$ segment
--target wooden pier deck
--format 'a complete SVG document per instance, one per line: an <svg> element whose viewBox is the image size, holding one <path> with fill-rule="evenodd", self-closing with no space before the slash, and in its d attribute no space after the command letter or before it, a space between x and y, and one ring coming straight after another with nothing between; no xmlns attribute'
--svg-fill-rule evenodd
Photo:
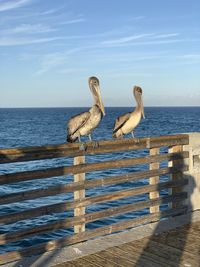
<svg viewBox="0 0 200 267"><path fill-rule="evenodd" d="M192 133L163 136L99 141L96 147L90 142L84 144L66 144L35 147L0 149L0 164L9 171L0 173L0 186L9 186L16 183L20 186L22 182L31 182L31 187L25 187L18 191L10 191L0 196L0 206L3 211L0 215L0 265L6 267L36 267L95 266L140 266L149 267L164 266L168 267L173 266L200 267L200 149L200 133ZM41 240L41 234L48 238L37 244L30 240ZM14 207L12 211L6 210L4 205L10 205ZM59 165L50 164L51 160L59 160ZM12 245L12 249L4 252L3 248ZM44 184L45 179L51 178L52 183L47 182ZM27 218L32 223L27 227L26 222ZM100 227L94 222L101 221ZM59 236L54 235L55 231L59 231ZM49 221L48 215L55 219ZM23 242L30 242L25 247ZM18 225L14 229L13 224Z"/></svg>
<svg viewBox="0 0 200 267"><path fill-rule="evenodd" d="M73 261L57 265L56 267L103 267L101 266L108 267L131 267L135 266L140 267L176 267L180 266L193 267L200 267L200 221L194 223L185 225L172 230L131 242L127 243L104 250L100 252L79 258Z"/></svg>

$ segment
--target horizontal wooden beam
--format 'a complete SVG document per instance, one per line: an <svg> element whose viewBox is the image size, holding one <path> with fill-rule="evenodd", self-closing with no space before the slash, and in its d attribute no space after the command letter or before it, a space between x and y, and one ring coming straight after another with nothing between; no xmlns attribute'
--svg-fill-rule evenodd
<svg viewBox="0 0 200 267"><path fill-rule="evenodd" d="M47 159L65 157L74 157L83 155L87 155L103 153L111 153L123 151L142 149L154 147L168 146L179 145L185 145L189 143L189 138L187 134L180 134L176 135L172 135L153 137L139 138L135 138L119 140L98 141L98 146L94 148L93 142L84 143L84 145L79 143L69 144L51 145L35 147L16 148L4 149L0 149L0 163L10 163L27 161Z"/></svg>
<svg viewBox="0 0 200 267"><path fill-rule="evenodd" d="M14 251L3 254L0 255L0 264L4 264L12 261L21 259L26 256L31 256L35 254L40 254L63 246L70 245L84 241L93 238L110 234L119 231L127 229L143 224L160 220L160 219L181 214L187 210L187 207L184 207L176 209L172 209L148 215L145 215L140 217L125 221L106 226L102 227L92 230L73 235L69 237L64 237L59 239L36 245L28 247L19 251Z"/></svg>
<svg viewBox="0 0 200 267"><path fill-rule="evenodd" d="M67 174L71 174L84 173L98 170L102 170L130 166L142 164L146 164L163 161L175 160L177 159L182 160L189 157L189 151L183 151L185 152L159 154L159 155L124 159L104 161L95 163L89 163L71 166L52 168L41 170L30 171L7 174L0 175L0 185L5 184L13 183L30 180L60 176L62 176Z"/></svg>
<svg viewBox="0 0 200 267"><path fill-rule="evenodd" d="M156 170L150 170L146 171L134 172L122 175L102 178L83 181L81 182L75 182L63 185L63 184L55 186L51 186L45 189L39 189L31 190L15 193L8 194L1 196L0 201L0 205L13 203L28 200L32 200L37 198L50 196L64 193L73 192L77 190L81 190L86 189L97 187L103 187L107 185L119 184L130 181L142 179L161 175L172 174L182 172L188 170L188 166L181 166L181 170L178 168L169 167Z"/></svg>
<svg viewBox="0 0 200 267"><path fill-rule="evenodd" d="M114 207L106 209L102 211L95 212L59 221L39 226L24 230L16 231L0 235L0 246L7 243L16 241L20 239L27 238L34 235L48 233L60 229L65 229L77 225L81 223L87 223L91 222L108 217L132 211L142 210L151 206L165 204L170 202L177 203L187 198L187 193L183 192L179 193L173 195L161 197L153 200L139 201L131 204L123 205L119 207Z"/></svg>
<svg viewBox="0 0 200 267"><path fill-rule="evenodd" d="M160 183L156 185L149 185L138 187L131 189L123 190L110 193L92 197L85 198L81 200L72 201L68 201L51 205L48 205L23 211L22 212L12 213L5 215L0 216L0 222L5 224L12 223L22 220L40 216L53 213L60 213L71 209L88 206L88 205L111 201L138 195L148 193L157 190L161 190L169 188L180 187L186 185L189 181L185 178L174 181L168 181Z"/></svg>

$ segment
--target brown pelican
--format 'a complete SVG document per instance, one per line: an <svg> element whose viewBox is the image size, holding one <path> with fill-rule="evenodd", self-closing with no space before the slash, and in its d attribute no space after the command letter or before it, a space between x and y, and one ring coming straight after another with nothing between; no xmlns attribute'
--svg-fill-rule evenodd
<svg viewBox="0 0 200 267"><path fill-rule="evenodd" d="M116 138L121 138L126 134L131 133L134 138L134 136L133 131L140 122L141 118L141 117L145 118L144 111L143 103L142 98L142 90L140 87L136 86L133 89L133 93L137 103L137 105L134 111L132 112L127 113L121 116L120 116L116 119L113 131L113 137Z"/></svg>
<svg viewBox="0 0 200 267"><path fill-rule="evenodd" d="M102 101L100 91L99 80L95 77L90 77L88 83L89 81L89 86L94 98L94 104L89 110L89 111L81 113L71 118L68 123L67 128L68 133L67 136L67 141L72 143L76 141L78 139L80 143L81 141L81 136L85 136L88 135L90 140L91 141L92 141L91 136L91 132L97 127L101 120L105 112L104 106Z"/></svg>

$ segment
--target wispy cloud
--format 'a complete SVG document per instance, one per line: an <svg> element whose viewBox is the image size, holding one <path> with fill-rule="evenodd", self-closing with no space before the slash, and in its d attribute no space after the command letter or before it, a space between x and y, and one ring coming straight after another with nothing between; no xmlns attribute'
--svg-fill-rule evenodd
<svg viewBox="0 0 200 267"><path fill-rule="evenodd" d="M200 54L184 54L186 55L177 56L177 58L178 58L181 65L184 64L184 65L199 64L200 62Z"/></svg>
<svg viewBox="0 0 200 267"><path fill-rule="evenodd" d="M184 39L177 39L173 38L176 37L180 35L179 33L171 33L163 34L149 33L145 33L147 34L142 34L127 36L116 39L109 40L101 42L102 45L110 47L125 46L132 45L159 44L163 44L179 42L184 41Z"/></svg>
<svg viewBox="0 0 200 267"><path fill-rule="evenodd" d="M163 56L159 55L148 55L140 56L133 54L126 54L128 53L120 54L114 54L116 53L104 56L100 55L97 59L99 61L108 62L106 61L117 62L133 62L146 61L163 58Z"/></svg>
<svg viewBox="0 0 200 267"><path fill-rule="evenodd" d="M131 21L142 20L146 18L146 16L136 16L129 19L129 21Z"/></svg>
<svg viewBox="0 0 200 267"><path fill-rule="evenodd" d="M57 36L59 37L55 37L39 38L0 38L0 46L14 46L27 45L43 43L50 42L58 40L64 39L66 38L62 37Z"/></svg>
<svg viewBox="0 0 200 267"><path fill-rule="evenodd" d="M61 23L58 24L62 25L73 24L83 22L87 21L86 20L85 18L76 18L78 19L73 19L61 22Z"/></svg>
<svg viewBox="0 0 200 267"><path fill-rule="evenodd" d="M61 66L66 62L67 58L65 54L57 52L58 53L53 53L47 54L42 57L41 64L41 68L33 75L38 76L39 76L59 66Z"/></svg>
<svg viewBox="0 0 200 267"><path fill-rule="evenodd" d="M28 34L45 33L55 31L52 27L40 24L21 24L21 25L8 29L7 29L0 31L0 33L5 35L20 34Z"/></svg>
<svg viewBox="0 0 200 267"><path fill-rule="evenodd" d="M69 61L69 56L76 54L76 53L85 49L87 49L87 47L80 47L78 48L73 48L66 51L61 52L57 52L46 54L40 57L40 66L39 70L35 72L34 76L39 76L55 69L56 67L56 70L63 74L65 74L82 70L84 69L78 68L66 68L66 65Z"/></svg>
<svg viewBox="0 0 200 267"><path fill-rule="evenodd" d="M187 59L196 60L200 60L200 54L186 54L182 56L183 59Z"/></svg>
<svg viewBox="0 0 200 267"><path fill-rule="evenodd" d="M156 34L152 33L149 33L151 34L143 34L128 36L116 39L105 41L102 42L102 44L110 45L115 44L121 44L129 42L135 40L141 39L145 37L148 37Z"/></svg>
<svg viewBox="0 0 200 267"><path fill-rule="evenodd" d="M49 9L42 11L38 12L34 11L30 12L30 9L27 13L27 11L20 14L15 14L4 16L3 21L7 22L9 21L22 20L26 19L26 18L30 20L30 18L32 19L36 18L42 20L40 19L45 20L47 18L51 17L52 15L56 15L56 16L60 15L59 11L62 10L63 10L64 7L58 7L60 8Z"/></svg>
<svg viewBox="0 0 200 267"><path fill-rule="evenodd" d="M9 10L13 9L18 8L25 5L26 4L27 4L33 0L9 0L11 1L7 0L4 0L0 2L0 12Z"/></svg>
<svg viewBox="0 0 200 267"><path fill-rule="evenodd" d="M150 73L134 72L121 72L117 71L115 72L109 72L111 73L107 72L103 75L109 77L130 77L128 76L133 77L150 77L154 75Z"/></svg>
<svg viewBox="0 0 200 267"><path fill-rule="evenodd" d="M162 39L174 37L181 35L178 33L170 33L168 34L158 34L154 36L150 37L153 39Z"/></svg>
<svg viewBox="0 0 200 267"><path fill-rule="evenodd" d="M81 71L85 71L85 67L84 69L82 68L65 68L67 69L63 69L59 72L63 74L68 74Z"/></svg>
<svg viewBox="0 0 200 267"><path fill-rule="evenodd" d="M51 15L56 13L60 11L61 9L62 11L65 6L62 6L62 7L51 9L37 13L32 13L32 16L40 15L41 16L47 15Z"/></svg>

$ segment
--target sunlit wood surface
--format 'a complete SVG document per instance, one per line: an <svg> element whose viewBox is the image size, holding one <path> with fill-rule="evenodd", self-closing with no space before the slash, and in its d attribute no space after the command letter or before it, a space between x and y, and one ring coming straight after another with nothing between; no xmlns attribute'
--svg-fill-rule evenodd
<svg viewBox="0 0 200 267"><path fill-rule="evenodd" d="M164 233L135 241L118 246L90 255L62 264L56 265L56 267L93 267L111 266L131 267L135 266L146 267L175 267L179 266L188 267L200 267L200 221L195 223L186 225Z"/></svg>

